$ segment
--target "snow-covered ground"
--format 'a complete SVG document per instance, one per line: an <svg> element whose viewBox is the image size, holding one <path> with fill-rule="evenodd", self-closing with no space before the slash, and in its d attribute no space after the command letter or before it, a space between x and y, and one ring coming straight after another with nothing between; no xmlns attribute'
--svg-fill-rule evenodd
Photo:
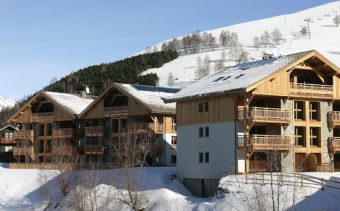
<svg viewBox="0 0 340 211"><path fill-rule="evenodd" d="M247 181L245 175L232 175L222 178L220 182L220 186L230 191L228 193L219 195L219 197L203 198L194 197L190 193L184 186L175 179L170 179L171 175L175 175L175 168L145 168L142 174L140 182L142 194L147 198L146 210L247 210L254 209L262 200L263 208L268 209L271 205L271 190L270 181L272 181L269 174L264 175L264 181L262 174L257 175L257 184L254 184L255 176L248 175ZM35 170L11 169L5 168L4 164L0 164L0 210L44 210L47 206L47 210L69 210L67 198L63 198L58 186L58 171L44 170ZM295 200L294 204L297 210L335 210L340 209L340 184L329 181L340 182L340 172L336 173L305 173L302 182L300 174L295 177L283 177L283 184L280 188L280 207L286 209L290 208L293 203L293 197ZM102 170L97 172L99 177L96 189L99 201L103 201L104 198L111 199L115 194L111 179L118 175L119 170ZM95 171L84 171L76 177L83 191L88 187L83 184L91 180L91 175ZM114 205L111 200L109 206L111 210L121 210L123 206ZM325 178L325 190L321 191L321 183L320 178ZM103 210L109 208L101 204ZM273 181L278 181L275 174ZM274 188L279 187L274 183ZM46 199L50 203L49 207ZM84 179L79 180L80 176Z"/></svg>
<svg viewBox="0 0 340 211"><path fill-rule="evenodd" d="M211 33L215 36L217 41L222 30L238 33L239 40L249 54L249 59L259 59L263 56L262 52L267 52L282 55L316 49L340 67L340 27L335 26L333 19L340 10L340 1L337 1L292 14L283 15L271 18L253 21L234 25L207 31L206 32ZM167 86L167 81L170 71L174 76L176 85L184 87L186 83L194 80L197 67L197 59L199 56L202 60L207 54L210 58L212 68L214 63L221 58L222 51L226 51L228 55L228 50L222 49L217 49L213 51L182 56L160 68L149 69L144 73L156 73L160 79L159 86ZM255 36L260 37L264 31L272 32L276 27L280 30L285 41L274 48L265 48L255 49L253 46L253 40ZM306 26L305 18L311 18L310 25L311 39L306 36L299 35L302 26ZM160 49L163 42L156 45ZM226 62L225 65L232 65L232 62ZM176 37L180 39L182 37Z"/></svg>
<svg viewBox="0 0 340 211"><path fill-rule="evenodd" d="M13 100L0 96L0 111L4 108L8 107L12 107L14 106L16 102Z"/></svg>

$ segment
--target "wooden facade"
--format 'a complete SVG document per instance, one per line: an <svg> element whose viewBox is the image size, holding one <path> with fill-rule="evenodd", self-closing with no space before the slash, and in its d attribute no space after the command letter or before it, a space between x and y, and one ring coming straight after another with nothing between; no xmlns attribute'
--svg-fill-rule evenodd
<svg viewBox="0 0 340 211"><path fill-rule="evenodd" d="M165 144L165 138L166 134L176 134L176 126L175 109L172 110L158 111L151 108L140 99L137 98L127 91L121 88L121 84L114 84L109 88L100 96L81 114L80 119L85 129L84 132L84 138L82 141L85 151L85 156L83 160L95 162L103 162L103 160L112 160L112 146L115 140L121 140L123 139L127 141L132 137L139 133L151 132L158 139L164 140L160 143ZM152 163L158 165L168 165L163 161L159 161L159 163Z"/></svg>
<svg viewBox="0 0 340 211"><path fill-rule="evenodd" d="M340 69L316 51L311 51L300 58L270 74L253 84L249 85L244 89L235 91L215 94L206 94L202 97L184 97L177 100L177 120L178 126L230 121L234 121L238 124L235 134L236 152L245 155L245 172L265 169L263 162L268 162L268 155L275 153L279 154L282 161L290 156L294 161L284 168L297 171L298 163L305 161L309 155L315 156L319 166L332 165L335 154L340 153ZM205 113L205 104L210 107ZM258 166L254 161L257 156ZM339 163L334 165L340 166L340 155L339 158ZM221 77L210 83L218 81Z"/></svg>

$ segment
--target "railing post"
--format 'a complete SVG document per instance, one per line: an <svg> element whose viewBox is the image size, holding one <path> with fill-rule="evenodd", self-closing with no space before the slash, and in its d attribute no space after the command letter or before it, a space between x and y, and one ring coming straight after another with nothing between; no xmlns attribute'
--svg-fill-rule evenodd
<svg viewBox="0 0 340 211"><path fill-rule="evenodd" d="M303 187L303 175L299 176L301 177L301 187Z"/></svg>
<svg viewBox="0 0 340 211"><path fill-rule="evenodd" d="M246 180L245 184L248 184L248 173L246 172L245 174Z"/></svg>
<svg viewBox="0 0 340 211"><path fill-rule="evenodd" d="M324 191L324 186L325 186L324 182L324 178L321 179L322 183L322 191Z"/></svg>
<svg viewBox="0 0 340 211"><path fill-rule="evenodd" d="M264 180L265 176L263 171L262 173L262 186L264 186L264 182L265 178Z"/></svg>

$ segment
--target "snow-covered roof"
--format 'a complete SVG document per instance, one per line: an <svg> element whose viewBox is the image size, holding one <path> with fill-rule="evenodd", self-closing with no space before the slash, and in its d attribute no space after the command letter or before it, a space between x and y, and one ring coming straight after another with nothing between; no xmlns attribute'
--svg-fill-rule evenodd
<svg viewBox="0 0 340 211"><path fill-rule="evenodd" d="M18 128L12 125L8 125L4 126L4 127L0 129L0 133L1 132L9 128L13 130L18 130Z"/></svg>
<svg viewBox="0 0 340 211"><path fill-rule="evenodd" d="M230 67L225 68L217 73L210 75L192 84L166 99L167 102L172 102L177 101L183 99L196 97L205 96L213 94L219 94L237 91L245 90L249 86L259 81L269 75L281 69L295 61L312 52L313 51L307 51L283 56L276 58L272 58L240 64Z"/></svg>
<svg viewBox="0 0 340 211"><path fill-rule="evenodd" d="M170 97L177 93L180 89L171 88L165 87L147 86L143 85L138 85L124 84L116 83L112 86L115 86L128 95L132 96L134 98L148 107L151 111L156 112L168 112L170 113L175 112L176 108L176 104L174 103L165 103L162 99Z"/></svg>
<svg viewBox="0 0 340 211"><path fill-rule="evenodd" d="M83 98L77 95L64 93L50 92L45 92L47 91L43 92L42 93L51 100L71 113L77 115L81 114L94 100L90 98Z"/></svg>

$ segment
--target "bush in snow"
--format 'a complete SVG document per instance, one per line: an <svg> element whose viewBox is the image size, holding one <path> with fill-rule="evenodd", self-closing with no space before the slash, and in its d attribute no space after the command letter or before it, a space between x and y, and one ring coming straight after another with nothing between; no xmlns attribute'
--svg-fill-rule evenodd
<svg viewBox="0 0 340 211"><path fill-rule="evenodd" d="M336 25L336 27L338 27L340 23L340 15L336 15L333 20Z"/></svg>

